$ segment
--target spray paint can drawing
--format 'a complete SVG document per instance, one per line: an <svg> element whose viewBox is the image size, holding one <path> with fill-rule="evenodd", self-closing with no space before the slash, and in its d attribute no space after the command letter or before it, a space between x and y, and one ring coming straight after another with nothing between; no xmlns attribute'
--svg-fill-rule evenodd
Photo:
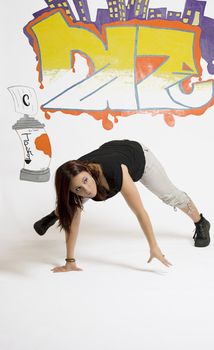
<svg viewBox="0 0 214 350"><path fill-rule="evenodd" d="M22 144L24 156L24 165L20 172L20 180L39 182L47 182L50 178L50 171L49 167L51 158L51 147L49 138L44 128L45 125L29 115L37 114L37 101L35 91L31 88L23 86L14 86L8 88L13 98L16 112L20 113L24 113L24 116L17 121L12 127L17 133Z"/></svg>

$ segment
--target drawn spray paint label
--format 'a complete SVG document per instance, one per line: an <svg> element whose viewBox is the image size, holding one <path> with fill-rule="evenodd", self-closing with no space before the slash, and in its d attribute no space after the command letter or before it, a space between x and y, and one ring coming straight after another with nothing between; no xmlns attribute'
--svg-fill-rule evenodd
<svg viewBox="0 0 214 350"><path fill-rule="evenodd" d="M20 175L20 179L23 180L38 182L44 182L49 180L50 176L49 166L51 157L51 148L48 136L44 128L44 125L34 118L25 115L22 119L21 117L12 128L15 129L21 141L23 147L24 157L24 164L21 170Z"/></svg>
<svg viewBox="0 0 214 350"><path fill-rule="evenodd" d="M18 120L12 128L16 131L22 143L24 155L24 165L20 172L20 179L23 180L37 182L45 182L49 180L50 174L49 166L51 158L51 147L49 138L44 128L45 125L29 115L36 115L38 108L38 106L36 94L33 88L22 86L13 86L8 88L13 98L16 112L24 114L24 116Z"/></svg>

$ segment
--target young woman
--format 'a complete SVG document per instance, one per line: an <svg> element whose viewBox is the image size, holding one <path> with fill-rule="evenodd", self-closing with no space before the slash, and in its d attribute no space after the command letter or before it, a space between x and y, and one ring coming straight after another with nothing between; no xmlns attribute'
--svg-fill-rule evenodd
<svg viewBox="0 0 214 350"><path fill-rule="evenodd" d="M209 245L210 241L209 228L210 230L210 223L199 212L195 205L187 194L175 187L169 179L160 163L151 151L145 146L135 141L125 140L114 140L104 144L97 149L83 156L77 160L68 161L59 167L56 172L55 178L55 182L57 201L57 206L56 210L35 223L34 228L38 234L43 235L49 227L59 220L59 226L65 231L66 239L67 256L65 265L53 268L52 272L63 272L80 270L76 264L74 252L79 228L81 213L85 201L89 199L100 201L106 200L121 192L128 205L135 215L147 239L150 249L150 257L148 262L155 258L162 262L168 268L171 264L162 253L158 245L155 237L150 219L144 207L137 188L134 182L139 181L162 200L167 204L180 209L191 218L195 225L194 243L196 247L204 247Z"/></svg>

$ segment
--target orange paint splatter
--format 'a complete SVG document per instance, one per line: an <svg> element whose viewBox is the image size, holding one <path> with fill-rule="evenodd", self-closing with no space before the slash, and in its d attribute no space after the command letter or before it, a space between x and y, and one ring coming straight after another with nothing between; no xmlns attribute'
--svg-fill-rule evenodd
<svg viewBox="0 0 214 350"><path fill-rule="evenodd" d="M46 134L41 134L40 136L35 139L35 143L36 149L37 149L44 152L44 154L49 155L47 156L51 157L51 146L48 135Z"/></svg>

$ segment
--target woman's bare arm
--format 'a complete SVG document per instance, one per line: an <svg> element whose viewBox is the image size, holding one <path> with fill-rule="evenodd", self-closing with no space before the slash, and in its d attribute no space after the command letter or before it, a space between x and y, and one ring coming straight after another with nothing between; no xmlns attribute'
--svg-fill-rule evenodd
<svg viewBox="0 0 214 350"><path fill-rule="evenodd" d="M81 216L81 211L83 211L79 208L77 208L77 210L72 221L71 227L69 232L65 232L66 250L67 257L66 255L66 257L70 259L75 258L75 248L76 242L78 235L80 222ZM54 272L62 272L73 271L77 271L82 270L76 266L76 262L66 262L66 264L62 266L56 267L51 270Z"/></svg>
<svg viewBox="0 0 214 350"><path fill-rule="evenodd" d="M77 208L77 210L73 218L71 226L70 232L65 232L66 248L67 258L74 258L75 256L75 246L79 230L80 221L81 217L81 211L83 211L79 208Z"/></svg>
<svg viewBox="0 0 214 350"><path fill-rule="evenodd" d="M155 257L162 262L165 266L170 266L171 264L165 257L162 253L158 246L149 216L144 207L139 193L137 188L130 175L129 174L127 166L121 165L123 176L123 181L121 191L121 193L126 201L131 210L133 211L136 216L141 227L147 239L148 243L150 247L150 257L148 261L149 262Z"/></svg>

